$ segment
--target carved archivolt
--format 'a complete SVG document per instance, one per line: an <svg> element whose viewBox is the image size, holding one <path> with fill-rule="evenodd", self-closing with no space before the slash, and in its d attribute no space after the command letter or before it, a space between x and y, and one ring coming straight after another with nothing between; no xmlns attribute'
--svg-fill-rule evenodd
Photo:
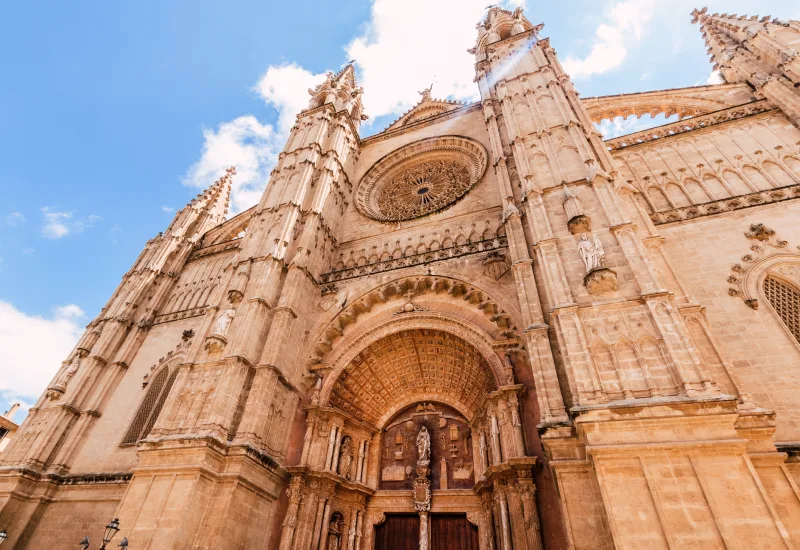
<svg viewBox="0 0 800 550"><path fill-rule="evenodd" d="M324 360L333 347L333 343L344 335L345 329L356 322L359 316L370 311L375 304L387 302L410 292L415 296L431 293L436 294L446 294L462 300L479 310L507 336L514 337L518 335L518 329L510 314L486 292L473 285L447 277L435 276L413 276L392 281L373 289L352 301L329 323L315 345L307 363L312 368Z"/></svg>
<svg viewBox="0 0 800 550"><path fill-rule="evenodd" d="M753 224L745 235L749 239L753 241L750 247L751 252L742 256L741 263L734 264L731 268L731 273L727 280L730 285L728 292L730 296L739 297L752 309L758 309L760 304L759 300L765 279L769 274L776 273L779 277L791 279L791 275L800 263L800 254L792 251L788 248L788 242L777 237L775 231L762 224Z"/></svg>
<svg viewBox="0 0 800 550"><path fill-rule="evenodd" d="M452 333L437 329L411 329L392 333L367 346L346 365L333 386L329 404L375 426L386 410L393 410L413 396L459 404L458 409L470 416L475 414L487 397L497 386L487 361L475 347Z"/></svg>
<svg viewBox="0 0 800 550"><path fill-rule="evenodd" d="M356 195L356 205L362 213L378 221L394 222L413 219L443 210L458 201L483 177L487 164L487 154L482 145L472 139L456 136L444 136L427 139L412 143L384 157L373 166L361 180Z"/></svg>

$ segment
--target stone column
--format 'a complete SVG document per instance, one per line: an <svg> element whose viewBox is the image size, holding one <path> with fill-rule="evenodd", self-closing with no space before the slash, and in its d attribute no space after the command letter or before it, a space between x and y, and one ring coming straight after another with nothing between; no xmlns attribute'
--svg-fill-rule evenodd
<svg viewBox="0 0 800 550"><path fill-rule="evenodd" d="M362 479L362 470L364 458L364 454L365 446L366 441L362 440L359 444L357 461L356 466L354 478L354 482L360 482Z"/></svg>
<svg viewBox="0 0 800 550"><path fill-rule="evenodd" d="M334 442L334 448L333 457L330 469L333 473L337 473L338 466L341 448L342 437L341 428L337 426L336 435Z"/></svg>
<svg viewBox="0 0 800 550"><path fill-rule="evenodd" d="M364 454L362 466L361 477L360 481L365 484L367 483L368 464L369 454L368 455L369 449L369 441L364 441Z"/></svg>
<svg viewBox="0 0 800 550"><path fill-rule="evenodd" d="M320 537L324 526L323 521L325 510L327 506L327 499L321 495L319 499L315 521L311 547L314 550L318 548L320 541Z"/></svg>
<svg viewBox="0 0 800 550"><path fill-rule="evenodd" d="M318 546L318 550L326 550L327 540L327 535L328 527L332 510L331 509L331 500L329 497L325 502L323 517L322 523L320 527L320 536Z"/></svg>
<svg viewBox="0 0 800 550"><path fill-rule="evenodd" d="M500 438L498 421L494 413L490 413L491 446L492 452L493 464L498 464L502 462L503 458L501 452Z"/></svg>
<svg viewBox="0 0 800 550"><path fill-rule="evenodd" d="M500 515L501 535L500 539L501 539L502 550L512 550L511 535L511 530L507 498L504 490L496 486L495 489L496 496L495 497L498 503Z"/></svg>
<svg viewBox="0 0 800 550"><path fill-rule="evenodd" d="M328 446L324 467L325 470L329 470L333 455L336 436L336 432L338 431L338 426L332 425L330 431Z"/></svg>
<svg viewBox="0 0 800 550"><path fill-rule="evenodd" d="M280 550L290 550L293 544L294 534L298 521L298 513L299 507L302 497L302 493L300 487L302 483L302 479L298 477L293 477L290 487L286 490L289 498L289 504L283 524L283 529L281 537Z"/></svg>
<svg viewBox="0 0 800 550"><path fill-rule="evenodd" d="M429 550L429 529L428 512L420 512L420 544L419 546L420 550Z"/></svg>

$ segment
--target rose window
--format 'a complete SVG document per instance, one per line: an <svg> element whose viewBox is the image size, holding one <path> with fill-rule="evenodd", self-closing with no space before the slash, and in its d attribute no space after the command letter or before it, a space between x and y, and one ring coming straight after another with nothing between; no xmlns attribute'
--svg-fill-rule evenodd
<svg viewBox="0 0 800 550"><path fill-rule="evenodd" d="M356 199L358 208L365 214L379 221L394 222L414 219L446 209L462 198L477 184L486 168L486 154L482 146L473 140L454 136L423 140L405 146L377 162L361 180Z"/></svg>

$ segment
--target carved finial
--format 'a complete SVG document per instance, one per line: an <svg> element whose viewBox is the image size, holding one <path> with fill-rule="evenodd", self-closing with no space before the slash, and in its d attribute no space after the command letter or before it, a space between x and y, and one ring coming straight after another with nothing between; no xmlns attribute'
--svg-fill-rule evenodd
<svg viewBox="0 0 800 550"><path fill-rule="evenodd" d="M707 13L708 9L707 7L703 7L702 9L698 10L699 9L694 9L691 13L692 17L693 17L692 21L692 25L698 23L700 16L704 15Z"/></svg>
<svg viewBox="0 0 800 550"><path fill-rule="evenodd" d="M429 87L423 90L418 92L421 96L422 98L420 102L429 101L431 100L431 93L433 85L432 83Z"/></svg>

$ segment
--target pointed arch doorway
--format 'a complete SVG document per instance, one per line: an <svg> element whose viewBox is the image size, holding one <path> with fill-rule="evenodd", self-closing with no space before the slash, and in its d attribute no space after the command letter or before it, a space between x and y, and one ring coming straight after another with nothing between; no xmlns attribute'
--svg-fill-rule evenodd
<svg viewBox="0 0 800 550"><path fill-rule="evenodd" d="M309 547L322 550L321 535L333 514L341 513L344 518L341 540L354 550L457 549L469 550L496 547L514 537L521 549L529 547L521 541L539 539L532 470L536 459L527 455L522 426L521 397L524 387L515 383L512 372L503 358L506 349L493 346L495 340L470 322L441 313L411 312L379 323L349 338L317 372L322 374L307 407L305 438L299 465L289 469L296 490L286 517L283 546L292 550Z"/></svg>

